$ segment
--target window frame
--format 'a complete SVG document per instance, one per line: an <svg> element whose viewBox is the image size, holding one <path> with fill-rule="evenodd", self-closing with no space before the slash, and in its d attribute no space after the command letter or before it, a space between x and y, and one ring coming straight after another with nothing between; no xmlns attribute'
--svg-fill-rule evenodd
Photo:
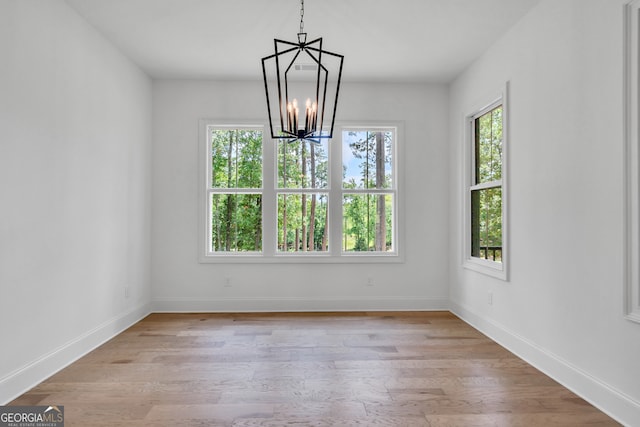
<svg viewBox="0 0 640 427"><path fill-rule="evenodd" d="M463 158L462 196L463 216L463 233L462 264L463 268L477 272L506 281L508 280L509 245L508 244L508 151L509 118L508 105L508 82L503 88L492 96L484 97L488 102L481 103L479 107L471 109L472 112L464 117ZM494 261L472 256L471 194L475 190L481 190L490 188L501 188L502 196L501 210L502 216L502 251L501 262ZM477 184L475 182L475 120L502 105L502 162L501 179Z"/></svg>
<svg viewBox="0 0 640 427"><path fill-rule="evenodd" d="M198 137L198 261L205 264L210 263L404 263L404 218L403 199L400 191L404 186L403 178L404 164L402 156L402 147L404 122L399 121L365 121L336 123L334 130L334 138L330 139L328 145L329 178L328 188L307 189L279 188L277 159L278 141L270 137L269 124L261 120L242 120L200 119ZM210 172L210 144L208 140L208 128L213 126L222 129L261 129L263 134L262 225L262 252L215 252L209 250L210 220L210 208L207 203ZM394 186L393 190L383 190L387 193L393 191L395 209L393 213L394 252L343 252L341 243L342 235L342 199L344 193L353 193L352 189L342 189L342 133L344 129L374 130L376 129L393 130L395 138L394 145ZM329 193L329 250L325 252L278 252L277 248L278 222L277 194L302 192ZM338 224L337 228L330 225Z"/></svg>
<svg viewBox="0 0 640 427"><path fill-rule="evenodd" d="M403 174L399 173L400 167L399 150L400 130L401 126L397 123L394 125L381 125L380 123L368 124L363 124L360 121L359 124L344 124L336 127L339 131L339 147L340 156L338 172L342 172L343 161L342 157L343 143L343 132L348 131L392 131L394 135L394 142L392 148L394 160L393 164L392 177L393 184L391 188L385 189L368 188L356 189L343 188L343 175L331 177L338 180L340 196L337 202L342 206L345 194L372 195L391 194L395 201L393 202L394 211L392 215L393 221L392 225L393 229L393 251L387 252L375 252L357 251L347 252L343 251L341 239L344 237L344 231L341 224L339 228L340 233L336 232L337 237L340 239L340 252L341 256L350 258L365 257L380 257L380 259L391 257L399 257L401 252L399 248L399 241L404 241L400 237L400 232L399 227L404 221L400 222L398 218L401 210L399 206L399 189L401 186L398 181ZM340 222L343 218L342 209L340 209Z"/></svg>
<svg viewBox="0 0 640 427"><path fill-rule="evenodd" d="M624 204L624 315L628 320L640 323L640 157L640 121L638 117L640 113L640 40L640 0L632 0L624 6L624 74L623 85L624 107L624 173L625 179Z"/></svg>
<svg viewBox="0 0 640 427"><path fill-rule="evenodd" d="M199 248L199 261L203 262L214 257L223 256L230 256L246 258L260 258L264 251L265 239L265 232L262 233L262 251L236 252L218 252L210 250L210 239L206 238L211 235L211 194L262 194L264 205L265 193L265 180L266 174L262 171L262 187L242 189L232 188L225 188L213 189L210 184L212 175L211 164L211 145L208 138L210 126L222 130L252 130L261 131L263 135L262 151L263 155L263 169L264 167L264 140L265 130L264 125L257 125L253 122L236 122L230 125L228 121L200 120L199 137L198 175L200 184L198 189L199 193ZM264 206L263 208L263 222L264 220Z"/></svg>

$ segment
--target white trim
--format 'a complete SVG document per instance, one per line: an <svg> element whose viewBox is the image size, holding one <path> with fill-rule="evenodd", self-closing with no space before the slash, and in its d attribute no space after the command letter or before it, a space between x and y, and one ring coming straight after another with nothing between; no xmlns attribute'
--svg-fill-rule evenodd
<svg viewBox="0 0 640 427"><path fill-rule="evenodd" d="M640 133L639 129L640 99L639 95L640 87L640 0L634 0L625 5L624 22L624 84L623 89L624 103L624 134L625 138L624 155L625 185L625 203L624 234L625 238L624 257L625 269L624 282L624 314L627 319L640 323Z"/></svg>
<svg viewBox="0 0 640 427"><path fill-rule="evenodd" d="M200 119L198 122L198 130L197 171L198 211L196 229L198 245L197 255L200 263L206 262L207 246L207 213L208 209L205 194L208 186L205 178L207 174L208 167L202 159L207 157L208 148L206 130L209 123L213 122L213 120Z"/></svg>
<svg viewBox="0 0 640 427"><path fill-rule="evenodd" d="M55 349L27 363L20 368L0 378L0 404L5 405L54 374L119 334L151 313L151 304L145 304L112 318Z"/></svg>
<svg viewBox="0 0 640 427"><path fill-rule="evenodd" d="M361 121L359 122L341 122L335 125L339 131L339 137L334 137L335 143L334 149L338 163L342 166L343 162L342 157L343 143L342 136L343 132L352 130L357 131L391 131L393 135L393 154L392 187L385 189L347 189L343 187L342 167L336 168L337 172L332 178L337 179L336 185L339 190L339 205L342 206L342 199L345 194L390 194L394 199L393 226L393 251L387 252L377 252L373 255L366 252L342 252L342 243L343 233L342 226L338 227L339 244L336 249L336 255L350 262L359 257L366 263L366 259L377 258L382 262L386 259L395 259L395 262L404 262L403 252L404 240L404 216L401 220L400 216L404 214L403 199L401 192L404 188L404 157L399 153L404 153L404 149L400 149L400 144L405 144L404 137L404 121L379 121L373 122ZM342 212L340 211L339 221L342 222Z"/></svg>
<svg viewBox="0 0 640 427"><path fill-rule="evenodd" d="M233 130L237 129L261 131L263 136L262 155L265 160L270 157L264 140L267 134L267 125L259 121L236 121L209 119L200 119L198 123L198 157L197 161L198 167L198 221L197 225L198 241L198 259L200 263L225 262L230 258L238 257L245 260L262 257L265 249L265 237L267 233L263 233L262 251L226 254L214 253L210 251L209 244L207 237L211 235L210 212L211 207L210 195L216 193L226 193L228 189L210 189L211 166L209 160L211 147L208 142L209 138L207 133L210 125L222 130ZM265 197L269 176L263 172L262 177L262 188L256 189L230 189L239 194L262 194L263 200L271 198ZM264 215L265 209L263 205L263 221L265 221ZM265 163L263 159L263 168Z"/></svg>
<svg viewBox="0 0 640 427"><path fill-rule="evenodd" d="M207 257L199 262L205 264L399 264L404 262L404 259L396 253L378 253L375 255L368 255L368 253L345 253L339 256L333 256L329 253L309 252L285 253L278 253L271 256L266 255L264 253L241 253L223 254Z"/></svg>
<svg viewBox="0 0 640 427"><path fill-rule="evenodd" d="M472 109L470 114L465 115L463 123L464 129L463 135L462 184L463 230L462 261L462 266L467 269L506 281L508 281L509 250L508 177L509 115L508 100L509 85L507 81L503 88L491 96L484 97L485 101L477 107ZM471 213L470 191L497 187L501 187L502 195L502 262L496 262L471 256L471 223L470 219ZM502 148L502 172L500 180L478 184L473 184L474 176L473 158L474 154L471 144L474 137L474 119L486 113L502 104L503 135Z"/></svg>
<svg viewBox="0 0 640 427"><path fill-rule="evenodd" d="M469 190L473 191L476 190L481 190L502 187L502 180L497 180L495 181L490 181L470 186Z"/></svg>
<svg viewBox="0 0 640 427"><path fill-rule="evenodd" d="M491 319L474 312L470 309L454 302L450 302L450 311L476 329L514 354L552 378L622 424L629 426L635 426L640 418L640 402L627 395L621 391L593 376L570 362L512 331L507 327Z"/></svg>
<svg viewBox="0 0 640 427"><path fill-rule="evenodd" d="M333 297L321 298L287 297L230 298L205 299L201 298L178 297L154 298L152 302L153 312L321 312L346 311L449 311L449 301L447 297L437 298L428 298L413 296L405 297L387 296L385 297Z"/></svg>
<svg viewBox="0 0 640 427"><path fill-rule="evenodd" d="M198 123L198 221L196 229L198 236L198 261L205 264L227 263L231 264L244 263L334 263L338 264L353 263L404 263L403 247L405 234L404 223L404 202L401 191L404 186L404 167L403 150L398 147L404 143L404 121L364 121L336 123L334 134L328 145L329 162L340 166L330 168L331 172L327 188L314 189L310 192L329 194L331 208L329 214L329 224L338 224L338 227L330 227L330 240L329 251L325 253L313 252L280 253L276 250L277 242L277 227L267 226L277 223L277 193L309 193L311 189L276 188L277 181L277 143L269 137L268 125L259 120L247 121L216 119L200 119ZM261 193L263 197L263 233L262 252L253 252L214 253L209 250L207 238L210 233L208 195L213 192L209 187L210 168L207 130L209 126L225 129L263 129L263 179ZM393 187L389 189L342 189L342 131L355 129L360 130L391 130L394 135L394 154ZM394 197L393 228L393 251L385 252L342 252L342 197L344 193L363 193L390 194ZM256 189L242 189L237 192L256 193Z"/></svg>

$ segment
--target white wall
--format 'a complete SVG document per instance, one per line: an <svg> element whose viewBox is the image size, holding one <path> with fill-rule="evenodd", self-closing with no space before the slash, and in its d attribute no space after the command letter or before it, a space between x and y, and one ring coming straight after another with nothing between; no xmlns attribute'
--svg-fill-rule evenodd
<svg viewBox="0 0 640 427"><path fill-rule="evenodd" d="M0 379L0 403L6 402L147 313L150 296L149 216L150 210L151 80L118 52L61 0L0 0L0 185ZM125 297L125 287L129 287L129 298Z"/></svg>
<svg viewBox="0 0 640 427"><path fill-rule="evenodd" d="M197 175L198 118L263 119L265 115L261 82L156 81L152 87L149 79L111 46L60 0L0 0L0 343L0 403L4 403L154 308L158 310L246 310L417 309L448 308L448 297L456 313L630 426L640 420L640 326L622 318L622 6L624 0L544 0L449 87L426 85L344 84L338 113L342 120L403 120L405 124L405 262L400 264L199 264L197 249ZM505 283L461 268L461 172L462 117L486 95L498 91L507 79L510 83L510 191L511 280ZM364 286L368 275L379 277L374 287ZM233 287L224 287L224 277L232 277ZM487 292L493 292L493 305L487 305Z"/></svg>
<svg viewBox="0 0 640 427"><path fill-rule="evenodd" d="M317 310L368 309L428 309L448 307L447 248L448 196L447 149L447 90L445 86L405 85L345 84L341 89L338 120L404 120L405 152L406 262L401 264L199 264L197 226L198 120L203 118L256 120L260 123L265 120L266 104L262 82L154 81L153 211L152 216L152 274L154 309L159 310ZM374 287L365 287L366 278L371 275L377 278ZM231 277L232 287L224 287L223 277Z"/></svg>
<svg viewBox="0 0 640 427"><path fill-rule="evenodd" d="M629 425L640 426L640 326L623 319L623 238L622 15L623 0L547 0L542 2L453 83L450 88L451 186L451 303L454 311L505 345ZM461 176L462 119L487 94L500 89L506 80L510 82L509 183L511 281L504 282L461 268ZM487 303L487 292L493 292L493 306Z"/></svg>

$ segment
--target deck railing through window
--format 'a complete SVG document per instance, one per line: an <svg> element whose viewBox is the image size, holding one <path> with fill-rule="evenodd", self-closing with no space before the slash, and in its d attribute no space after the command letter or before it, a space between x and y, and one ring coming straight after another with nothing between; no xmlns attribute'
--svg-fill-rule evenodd
<svg viewBox="0 0 640 427"><path fill-rule="evenodd" d="M490 260L497 262L502 262L502 246L486 246L479 248L479 258Z"/></svg>

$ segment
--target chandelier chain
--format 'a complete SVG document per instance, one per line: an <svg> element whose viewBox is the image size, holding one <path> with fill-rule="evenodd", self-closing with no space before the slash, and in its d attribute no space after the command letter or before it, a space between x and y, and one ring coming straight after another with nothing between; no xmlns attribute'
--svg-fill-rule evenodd
<svg viewBox="0 0 640 427"><path fill-rule="evenodd" d="M304 0L301 0L300 20L300 24L299 33L304 33L304 20L303 22L304 14Z"/></svg>

